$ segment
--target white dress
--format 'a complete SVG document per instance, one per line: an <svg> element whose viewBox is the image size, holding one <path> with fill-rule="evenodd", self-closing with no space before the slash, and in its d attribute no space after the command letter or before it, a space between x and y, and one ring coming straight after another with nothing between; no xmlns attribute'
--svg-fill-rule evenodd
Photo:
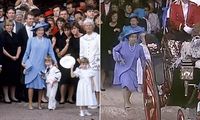
<svg viewBox="0 0 200 120"><path fill-rule="evenodd" d="M94 77L95 75L94 71L91 69L82 69L76 68L76 71L75 69L74 74L77 76L75 77L79 77L79 80L77 88L76 99L76 105L79 106L90 106L97 105L96 97L95 96L95 92L92 91L92 81L91 77Z"/></svg>

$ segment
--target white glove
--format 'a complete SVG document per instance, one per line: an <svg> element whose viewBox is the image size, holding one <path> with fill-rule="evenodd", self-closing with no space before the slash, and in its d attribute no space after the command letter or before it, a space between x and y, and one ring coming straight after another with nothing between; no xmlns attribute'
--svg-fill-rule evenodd
<svg viewBox="0 0 200 120"><path fill-rule="evenodd" d="M185 24L185 27L183 29L186 33L191 34L192 30L194 29L190 27Z"/></svg>

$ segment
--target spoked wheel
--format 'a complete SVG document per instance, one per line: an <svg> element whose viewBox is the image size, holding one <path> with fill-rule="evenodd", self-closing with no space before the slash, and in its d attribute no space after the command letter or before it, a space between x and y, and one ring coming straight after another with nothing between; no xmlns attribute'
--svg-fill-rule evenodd
<svg viewBox="0 0 200 120"><path fill-rule="evenodd" d="M148 62L144 73L145 77L144 75L144 83L143 81L144 87L143 97L144 99L144 106L146 118L146 120L161 120L161 112L159 96L157 86L154 78L153 73L152 65L149 63Z"/></svg>
<svg viewBox="0 0 200 120"><path fill-rule="evenodd" d="M169 94L170 90L171 90L172 84L173 75L171 71L171 67L170 69L168 64L167 66L167 63L163 63L164 65L164 79L165 77L164 85L164 89L163 89L165 93L165 94Z"/></svg>
<svg viewBox="0 0 200 120"><path fill-rule="evenodd" d="M179 109L177 115L177 120L185 120L184 114L181 109Z"/></svg>

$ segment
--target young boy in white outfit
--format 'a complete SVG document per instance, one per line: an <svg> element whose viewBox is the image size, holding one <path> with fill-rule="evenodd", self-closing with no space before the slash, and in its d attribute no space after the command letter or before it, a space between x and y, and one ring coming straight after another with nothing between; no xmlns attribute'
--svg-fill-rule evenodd
<svg viewBox="0 0 200 120"><path fill-rule="evenodd" d="M49 100L47 101L49 101L48 104L48 109L50 110L54 110L56 107L56 101L55 97L57 92L58 86L58 82L60 81L61 77L61 73L59 69L55 66L53 64L53 59L49 56L48 55L45 59L46 70L45 71L46 80L47 88L47 96Z"/></svg>

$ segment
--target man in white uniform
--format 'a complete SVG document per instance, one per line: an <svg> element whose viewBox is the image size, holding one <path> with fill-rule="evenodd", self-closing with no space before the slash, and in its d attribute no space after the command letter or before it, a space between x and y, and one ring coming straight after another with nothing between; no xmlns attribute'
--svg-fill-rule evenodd
<svg viewBox="0 0 200 120"><path fill-rule="evenodd" d="M99 103L99 99L100 83L100 51L100 35L93 31L95 26L93 21L90 19L86 19L83 23L86 34L80 38L80 58L85 57L89 60L90 65L96 74L95 78L94 79L95 83L93 84L96 86L94 86L98 103Z"/></svg>

